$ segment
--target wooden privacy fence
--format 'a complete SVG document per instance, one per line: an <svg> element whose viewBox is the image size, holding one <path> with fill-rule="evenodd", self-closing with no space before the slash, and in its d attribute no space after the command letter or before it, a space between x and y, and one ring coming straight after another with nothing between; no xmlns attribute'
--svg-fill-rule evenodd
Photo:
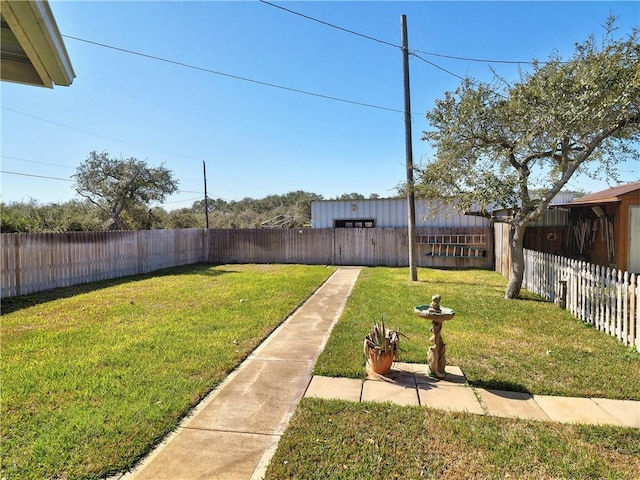
<svg viewBox="0 0 640 480"><path fill-rule="evenodd" d="M37 234L0 234L2 253L2 298L28 294L50 289L144 273L165 268L202 262L215 263L284 263L383 266L408 266L408 243L407 230L403 228L342 228L338 229L194 229ZM469 228L417 228L417 262L419 266L442 268L478 268L491 269L493 265L493 242L490 228L473 227Z"/></svg>
<svg viewBox="0 0 640 480"><path fill-rule="evenodd" d="M558 303L580 319L617 338L626 345L633 345L640 352L640 306L638 302L640 295L639 279L638 275L567 258L525 249L525 273L523 287L551 301Z"/></svg>
<svg viewBox="0 0 640 480"><path fill-rule="evenodd" d="M164 268L206 261L207 257L204 229L184 229L178 230L120 231L29 234L0 234L2 257L1 298L28 294L50 289L145 273Z"/></svg>
<svg viewBox="0 0 640 480"><path fill-rule="evenodd" d="M409 266L407 228L328 228L324 229L218 229L210 230L209 243L210 261L214 263L292 263L379 266ZM416 248L418 266L442 268L493 268L493 247L491 229L483 227L465 227L461 228L420 228L416 230L417 237Z"/></svg>

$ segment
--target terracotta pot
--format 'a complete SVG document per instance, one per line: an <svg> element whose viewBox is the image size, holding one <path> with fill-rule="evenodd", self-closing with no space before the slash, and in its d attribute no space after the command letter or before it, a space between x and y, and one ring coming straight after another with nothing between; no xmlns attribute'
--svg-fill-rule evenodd
<svg viewBox="0 0 640 480"><path fill-rule="evenodd" d="M368 354L368 363L372 371L378 374L384 374L390 370L394 360L395 356L394 352L384 352L380 353L373 349L369 349Z"/></svg>

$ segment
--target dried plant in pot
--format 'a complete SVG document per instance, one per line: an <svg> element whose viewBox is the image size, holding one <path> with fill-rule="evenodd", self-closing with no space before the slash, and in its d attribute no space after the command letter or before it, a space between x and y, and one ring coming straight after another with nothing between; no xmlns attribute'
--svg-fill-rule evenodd
<svg viewBox="0 0 640 480"><path fill-rule="evenodd" d="M393 330L386 328L383 320L379 323L375 323L369 333L365 336L363 344L363 351L367 363L371 370L379 375L389 371L394 361L398 359L400 348L399 344L400 340L400 334L399 330Z"/></svg>

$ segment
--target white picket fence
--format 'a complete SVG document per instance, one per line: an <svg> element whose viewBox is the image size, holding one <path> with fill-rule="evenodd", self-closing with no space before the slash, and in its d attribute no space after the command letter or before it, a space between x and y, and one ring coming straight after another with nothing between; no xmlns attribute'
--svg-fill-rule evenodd
<svg viewBox="0 0 640 480"><path fill-rule="evenodd" d="M551 301L561 304L579 319L617 338L626 345L633 345L640 352L640 306L638 302L640 295L639 275L634 274L549 254L525 249L525 273L523 287Z"/></svg>

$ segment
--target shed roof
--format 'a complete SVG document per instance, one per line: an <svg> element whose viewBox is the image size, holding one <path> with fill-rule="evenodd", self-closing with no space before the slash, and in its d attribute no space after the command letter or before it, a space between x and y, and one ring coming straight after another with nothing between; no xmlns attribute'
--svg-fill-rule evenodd
<svg viewBox="0 0 640 480"><path fill-rule="evenodd" d="M610 188L602 191L589 194L574 199L567 204L567 206L572 206L589 205L611 203L616 203L621 201L621 196L635 191L640 189L640 182L634 182Z"/></svg>

